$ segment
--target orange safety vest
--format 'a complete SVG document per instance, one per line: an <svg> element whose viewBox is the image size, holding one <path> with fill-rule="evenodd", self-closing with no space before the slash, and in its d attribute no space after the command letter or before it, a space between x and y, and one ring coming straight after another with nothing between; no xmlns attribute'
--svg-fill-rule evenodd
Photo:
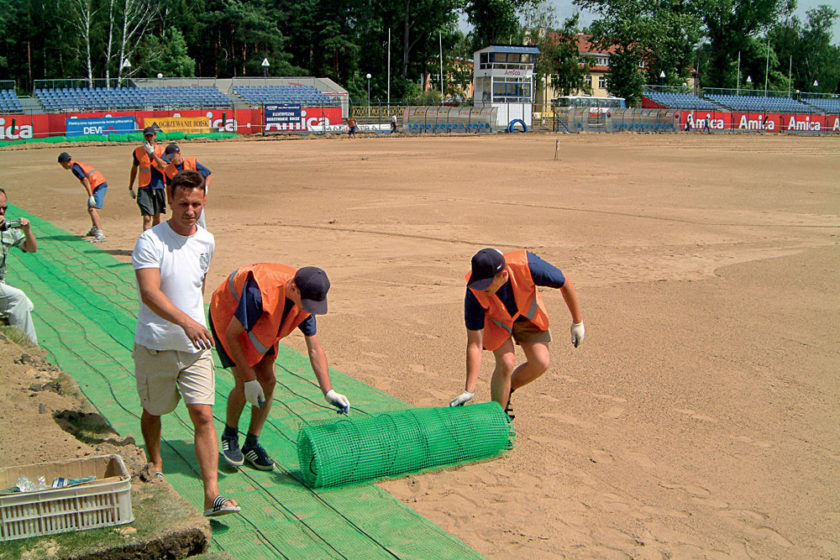
<svg viewBox="0 0 840 560"><path fill-rule="evenodd" d="M79 165L90 184L92 191L95 191L97 187L107 182L103 174L92 166L81 162L70 160L71 169L73 165Z"/></svg>
<svg viewBox="0 0 840 560"><path fill-rule="evenodd" d="M171 181L174 177L179 171L176 165L171 162L165 169L164 167L164 172L167 182ZM183 158L183 170L188 170L197 171L197 165L196 167L197 159L195 158Z"/></svg>
<svg viewBox="0 0 840 560"><path fill-rule="evenodd" d="M480 304L486 310L483 338L483 347L487 350L496 350L512 335L513 325L517 318L525 317L541 330L549 330L549 318L542 298L531 275L526 250L504 253L506 267L518 310L515 315L511 316L501 299L495 294L491 295L482 290L471 290ZM470 281L471 271L466 276L466 280Z"/></svg>
<svg viewBox="0 0 840 560"><path fill-rule="evenodd" d="M148 186L151 182L151 167L153 166L157 167L157 161L153 162L142 146L135 148L134 155L138 162L139 177L138 178L138 188L143 188ZM154 150L156 155L160 157L163 155L165 148L159 144L156 144Z"/></svg>
<svg viewBox="0 0 840 560"><path fill-rule="evenodd" d="M225 331L239 305L247 279L250 273L259 287L262 299L263 312L250 332L243 332L239 339L249 366L255 366L280 340L288 335L311 315L294 305L284 321L282 317L286 299L286 284L297 273L295 268L280 264L260 263L240 268L228 276L212 294L210 306L210 312L216 332L226 352L231 355L225 335Z"/></svg>

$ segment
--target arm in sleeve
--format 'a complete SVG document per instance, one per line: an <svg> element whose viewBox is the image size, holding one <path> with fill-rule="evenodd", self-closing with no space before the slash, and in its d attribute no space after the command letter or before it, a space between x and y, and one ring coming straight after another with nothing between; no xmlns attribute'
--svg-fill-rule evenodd
<svg viewBox="0 0 840 560"><path fill-rule="evenodd" d="M317 332L316 316L311 314L310 316L301 323L298 327L301 332L306 336L314 336Z"/></svg>
<svg viewBox="0 0 840 560"><path fill-rule="evenodd" d="M565 276L560 269L549 263L529 251L527 254L528 262L532 277L536 285L554 288L562 288L566 282Z"/></svg>

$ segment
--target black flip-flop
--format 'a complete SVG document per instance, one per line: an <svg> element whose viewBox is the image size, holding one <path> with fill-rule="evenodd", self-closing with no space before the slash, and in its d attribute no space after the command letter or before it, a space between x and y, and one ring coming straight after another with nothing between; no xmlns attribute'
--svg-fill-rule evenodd
<svg viewBox="0 0 840 560"><path fill-rule="evenodd" d="M228 506L229 499L220 495L215 498L211 508L206 509L204 512L204 516L209 517L213 517L231 514L240 512L241 508L238 506Z"/></svg>

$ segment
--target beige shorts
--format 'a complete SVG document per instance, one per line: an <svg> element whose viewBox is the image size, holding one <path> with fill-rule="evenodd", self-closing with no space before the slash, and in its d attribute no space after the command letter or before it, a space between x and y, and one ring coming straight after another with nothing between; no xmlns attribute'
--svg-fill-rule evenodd
<svg viewBox="0 0 840 560"><path fill-rule="evenodd" d="M531 321L522 321L514 322L513 328L512 337L517 344L521 344L523 342L533 343L534 342L540 342L547 343L551 342L551 337L550 330L541 330L535 325Z"/></svg>
<svg viewBox="0 0 840 560"><path fill-rule="evenodd" d="M172 412L177 406L179 400L182 396L186 405L194 404L213 405L215 401L215 376L211 350L207 349L196 353L183 352L172 350L156 351L135 343L133 354L137 389L143 409L152 415L159 416Z"/></svg>

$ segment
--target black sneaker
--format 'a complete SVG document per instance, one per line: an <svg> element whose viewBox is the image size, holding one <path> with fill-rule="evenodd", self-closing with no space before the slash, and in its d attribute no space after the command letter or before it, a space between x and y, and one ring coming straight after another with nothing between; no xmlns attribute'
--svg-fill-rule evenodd
<svg viewBox="0 0 840 560"><path fill-rule="evenodd" d="M226 437L223 433L221 440L221 448L223 456L230 465L237 466L243 465L244 461L244 456L242 451L240 450L238 442L238 436Z"/></svg>
<svg viewBox="0 0 840 560"><path fill-rule="evenodd" d="M270 458L265 450L261 445L258 444L253 447L247 448L243 448L242 451L246 460L255 468L259 470L270 471L274 469L274 461Z"/></svg>
<svg viewBox="0 0 840 560"><path fill-rule="evenodd" d="M511 389L507 405L504 411L508 414L510 420L514 420L515 419L515 415L513 411L512 404L512 397L513 389Z"/></svg>

